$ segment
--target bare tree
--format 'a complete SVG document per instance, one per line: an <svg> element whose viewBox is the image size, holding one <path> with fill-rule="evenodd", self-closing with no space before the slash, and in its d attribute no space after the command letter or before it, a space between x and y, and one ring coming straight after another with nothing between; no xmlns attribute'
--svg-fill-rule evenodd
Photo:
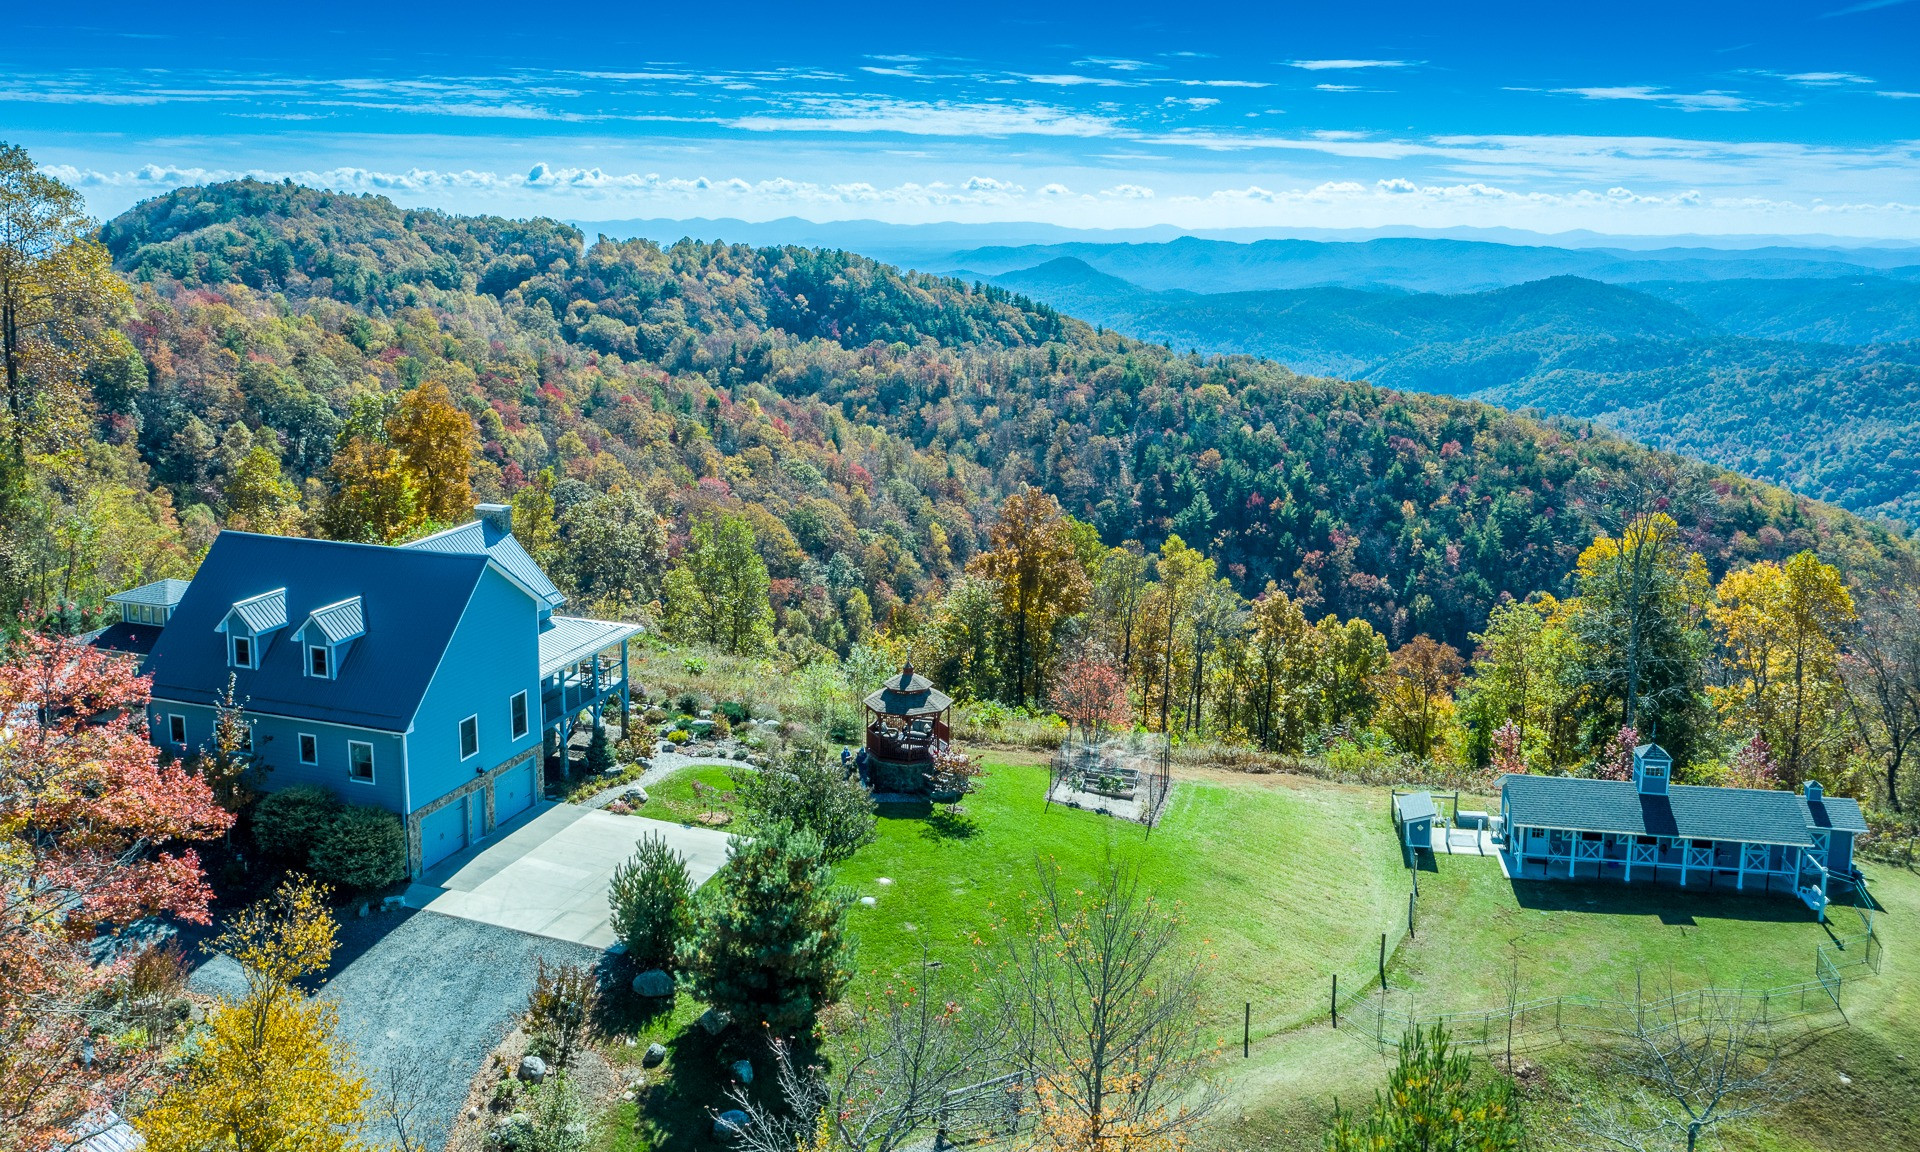
<svg viewBox="0 0 1920 1152"><path fill-rule="evenodd" d="M996 1037L988 1022L953 999L952 986L935 963L924 957L914 986L859 1009L855 1038L831 1070L819 1065L797 1065L792 1047L784 1041L772 1040L777 1107L755 1099L742 1085L730 1090L729 1101L750 1118L738 1139L747 1152L792 1152L798 1146L825 1146L850 1152L886 1152L921 1143L939 1126L968 1127L980 1100L955 1102L961 1090L990 1078L995 1070Z"/></svg>
<svg viewBox="0 0 1920 1152"><path fill-rule="evenodd" d="M1900 812L1900 779L1905 762L1920 734L1920 599L1911 585L1858 592L1859 628L1841 664L1852 718L1863 745L1879 759L1883 767L1888 806Z"/></svg>
<svg viewBox="0 0 1920 1152"><path fill-rule="evenodd" d="M1702 1136L1720 1127L1779 1108L1799 1095L1800 1087L1785 1060L1785 1045L1763 1017L1751 1011L1744 996L1737 992L1706 990L1686 996L1673 995L1649 1005L1643 998L1636 1004L1632 1022L1619 1037L1616 1069L1637 1082L1637 1090L1620 1100L1585 1105L1590 1130L1610 1145L1636 1152L1681 1148L1694 1152Z"/></svg>
<svg viewBox="0 0 1920 1152"><path fill-rule="evenodd" d="M1178 1147L1219 1102L1219 1087L1207 1074L1216 1049L1203 1036L1201 1020L1201 970L1197 957L1183 948L1178 920L1142 889L1136 869L1110 860L1095 882L1082 888L1063 882L1056 866L1041 864L1038 895L1022 928L1009 934L1007 961L994 976L1002 1030L1011 1065L1032 1089L1032 1146L1063 1152L1120 1145L1137 1150Z"/></svg>
<svg viewBox="0 0 1920 1152"><path fill-rule="evenodd" d="M432 1090L435 1080L451 1074L444 1068L436 1068L430 1051L418 1048L408 1048L393 1055L379 1077L371 1106L371 1114L376 1125L388 1132L394 1152L431 1152L442 1147L448 1136L448 1122L435 1110Z"/></svg>

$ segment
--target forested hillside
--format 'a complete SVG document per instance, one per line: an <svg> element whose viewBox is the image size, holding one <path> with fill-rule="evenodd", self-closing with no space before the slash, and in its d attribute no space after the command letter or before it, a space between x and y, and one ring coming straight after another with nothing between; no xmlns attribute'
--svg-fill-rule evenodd
<svg viewBox="0 0 1920 1152"><path fill-rule="evenodd" d="M180 190L138 208L103 228L118 269L135 286L123 353L91 373L100 441L92 450L137 529L91 525L106 504L79 479L58 488L26 597L96 602L111 586L186 567L221 522L383 537L421 529L421 515L367 514L364 488L381 475L374 457L403 390L439 384L480 430L471 488L478 498L505 498L551 468L555 516L612 490L666 513L677 537L702 507L734 507L752 520L776 582L820 639L840 643L958 571L983 544L993 500L1027 482L1045 488L1113 545L1132 538L1151 550L1172 532L1202 547L1239 588L1256 593L1270 578L1298 591L1314 611L1367 618L1396 641L1423 630L1462 645L1500 595L1557 589L1597 526L1591 494L1653 461L1646 451L1582 425L1550 425L1482 405L1299 376L1263 359L1184 356L1092 328L1000 290L903 273L847 253L708 245L594 244L562 225L404 211L382 199L247 182ZM1883 530L1729 474L1712 473L1715 500L1689 514L1688 532L1715 566L1811 548L1855 566L1894 546ZM61 542L137 534L147 559L92 564Z"/></svg>
<svg viewBox="0 0 1920 1152"><path fill-rule="evenodd" d="M1474 397L1502 405L1603 422L1645 442L1707 460L1859 511L1913 520L1920 512L1920 344L1920 286L1880 278L1760 279L1622 286L1567 275L1468 295L1412 294L1333 288L1203 294L1142 289L1076 260L1062 258L994 281L1136 337L1186 349L1267 356L1298 369L1359 378L1387 387Z"/></svg>

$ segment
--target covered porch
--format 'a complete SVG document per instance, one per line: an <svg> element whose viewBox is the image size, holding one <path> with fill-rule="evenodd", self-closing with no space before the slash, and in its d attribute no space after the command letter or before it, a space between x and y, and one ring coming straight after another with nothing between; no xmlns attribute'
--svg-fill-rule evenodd
<svg viewBox="0 0 1920 1152"><path fill-rule="evenodd" d="M1824 890L1823 877L1810 877L1809 870L1820 871L1804 845L1737 841L1521 826L1507 830L1504 847L1513 877L1529 879L1597 879L1633 883L1665 883L1680 886L1730 887L1797 894L1810 880Z"/></svg>
<svg viewBox="0 0 1920 1152"><path fill-rule="evenodd" d="M634 624L554 615L539 636L542 718L547 755L564 755L580 713L590 712L592 726L603 724L606 710L616 703L623 732L630 704L629 641L644 630Z"/></svg>

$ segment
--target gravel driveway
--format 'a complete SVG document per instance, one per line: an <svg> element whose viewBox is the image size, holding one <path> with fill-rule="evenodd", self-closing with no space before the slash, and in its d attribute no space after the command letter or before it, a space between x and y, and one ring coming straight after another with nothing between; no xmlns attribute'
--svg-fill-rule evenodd
<svg viewBox="0 0 1920 1152"><path fill-rule="evenodd" d="M451 1122L463 1104L472 1077L524 1007L533 983L536 960L594 965L605 959L600 950L426 911L402 911L342 922L341 947L330 975L317 994L338 1004L341 1038L351 1045L371 1090L378 1094L388 1086L388 1070L417 1071L410 1086L422 1104L422 1112L443 1123Z"/></svg>

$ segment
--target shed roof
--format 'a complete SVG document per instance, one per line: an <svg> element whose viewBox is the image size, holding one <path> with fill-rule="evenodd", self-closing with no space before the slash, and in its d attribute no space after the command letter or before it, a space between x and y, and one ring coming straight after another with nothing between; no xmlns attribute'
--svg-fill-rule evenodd
<svg viewBox="0 0 1920 1152"><path fill-rule="evenodd" d="M105 597L109 603L169 607L178 603L189 585L189 581L175 578L164 578Z"/></svg>
<svg viewBox="0 0 1920 1152"><path fill-rule="evenodd" d="M1665 796L1642 794L1633 782L1529 775L1507 775L1501 782L1510 825L1594 832L1723 840L1811 847L1811 829L1818 826L1804 798L1791 792L1758 789L1673 785ZM1848 799L1819 801L1831 826L1844 831L1865 831L1857 805Z"/></svg>
<svg viewBox="0 0 1920 1152"><path fill-rule="evenodd" d="M490 562L486 556L263 535L228 530L220 533L146 663L155 698L205 703L225 687L229 673L236 677L236 696L248 699L248 710L391 731L404 731L411 721L474 590ZM256 594L262 583L285 584L284 601L301 617L359 596L366 633L330 680L305 676L297 644L271 642L259 656L258 669L230 669L215 627L237 601Z"/></svg>
<svg viewBox="0 0 1920 1152"><path fill-rule="evenodd" d="M150 652L163 631L162 626L145 624L120 622L92 631L77 638L79 642L100 650L144 656Z"/></svg>
<svg viewBox="0 0 1920 1152"><path fill-rule="evenodd" d="M499 525L484 519L475 520L404 544L406 548L446 553L487 555L518 580L529 587L553 609L567 602L563 595L510 531L502 531Z"/></svg>
<svg viewBox="0 0 1920 1152"><path fill-rule="evenodd" d="M864 702L868 708L886 715L903 716L937 715L952 706L951 698L933 687L926 678L914 673L910 664L899 673L888 678L880 689L869 695Z"/></svg>
<svg viewBox="0 0 1920 1152"><path fill-rule="evenodd" d="M545 677L571 664L585 659L604 648L641 633L644 629L632 624L554 615L539 635L540 676Z"/></svg>
<svg viewBox="0 0 1920 1152"><path fill-rule="evenodd" d="M1437 816L1437 811L1430 793L1425 791L1395 796L1394 801L1397 817L1402 822Z"/></svg>

